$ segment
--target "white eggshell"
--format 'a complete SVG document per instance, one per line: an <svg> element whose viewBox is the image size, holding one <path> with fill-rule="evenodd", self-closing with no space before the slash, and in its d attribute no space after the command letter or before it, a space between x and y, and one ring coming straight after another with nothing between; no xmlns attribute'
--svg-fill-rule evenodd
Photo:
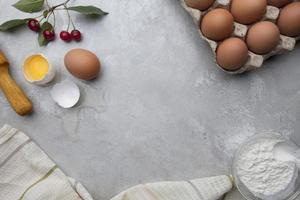
<svg viewBox="0 0 300 200"><path fill-rule="evenodd" d="M64 108L70 108L74 106L79 100L80 96L80 92L79 88L73 81L69 80L65 80L62 82L54 85L50 92L51 96L56 103L60 106Z"/></svg>
<svg viewBox="0 0 300 200"><path fill-rule="evenodd" d="M23 70L23 74L26 80L31 83L36 85L43 86L47 84L53 80L55 76L56 72L56 68L52 66L48 59L42 54L35 54L26 58L22 69ZM35 56L41 56L47 60L48 62L48 70L47 74L42 78L44 79L38 80L33 80L28 77L27 76L25 72L25 65L26 61L30 59Z"/></svg>

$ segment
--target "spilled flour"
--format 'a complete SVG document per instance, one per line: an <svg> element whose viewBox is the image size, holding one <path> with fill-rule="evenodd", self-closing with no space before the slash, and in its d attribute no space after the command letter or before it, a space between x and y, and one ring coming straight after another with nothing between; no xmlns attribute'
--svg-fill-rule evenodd
<svg viewBox="0 0 300 200"><path fill-rule="evenodd" d="M273 153L274 146L278 143L284 141L277 139L264 138L259 140L255 143L250 145L244 148L237 159L237 174L241 182L257 197L264 199L272 200L277 199L283 199L286 197L294 190L297 177L297 168L296 163L278 160L274 158Z"/></svg>

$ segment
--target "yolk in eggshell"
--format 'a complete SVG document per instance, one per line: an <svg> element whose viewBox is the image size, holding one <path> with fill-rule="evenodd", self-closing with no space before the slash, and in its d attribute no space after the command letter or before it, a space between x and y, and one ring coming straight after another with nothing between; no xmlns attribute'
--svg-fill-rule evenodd
<svg viewBox="0 0 300 200"><path fill-rule="evenodd" d="M24 66L24 71L25 75L28 79L36 81L38 80L42 80L45 76L47 73L49 69L49 64L48 62L43 56L39 55L35 55L30 57L25 61Z"/></svg>

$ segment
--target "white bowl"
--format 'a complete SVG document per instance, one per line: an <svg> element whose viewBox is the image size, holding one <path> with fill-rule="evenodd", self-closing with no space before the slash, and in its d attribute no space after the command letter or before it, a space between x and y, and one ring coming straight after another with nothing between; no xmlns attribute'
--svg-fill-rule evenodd
<svg viewBox="0 0 300 200"><path fill-rule="evenodd" d="M237 172L237 160L243 151L250 145L255 143L259 140L264 139L278 139L289 142L293 142L292 141L284 137L278 133L270 132L268 133L258 134L250 138L243 144L241 146L237 151L234 157L232 166L231 171L234 179L235 185L244 198L248 200L268 200L271 198L267 199L263 199L256 196L246 187L240 179ZM271 199L274 200L293 200L297 198L300 194L300 171L298 168L298 176L295 177L295 183L294 188L287 188L287 191L283 191L282 193L272 197Z"/></svg>

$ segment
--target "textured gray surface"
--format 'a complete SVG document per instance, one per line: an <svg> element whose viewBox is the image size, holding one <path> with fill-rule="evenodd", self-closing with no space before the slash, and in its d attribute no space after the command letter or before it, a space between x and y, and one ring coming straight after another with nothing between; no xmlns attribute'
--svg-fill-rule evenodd
<svg viewBox="0 0 300 200"><path fill-rule="evenodd" d="M11 73L30 96L34 104L35 111L31 116L22 118L13 113L2 94L0 96L0 124L8 123L22 130L32 137L59 165L66 173L82 182L96 199L108 199L127 187L140 183L164 180L180 180L228 173L233 152L245 139L257 132L272 130L288 135L300 143L300 105L300 69L300 48L296 47L294 52L271 59L259 70L239 76L229 76L216 68L208 45L200 39L191 19L176 0L80 0L73 0L77 4L95 4L110 12L108 16L99 21L92 22L75 14L75 20L85 37L84 42L65 44L57 40L46 48L38 47L35 34L23 28L10 34L0 33L0 47L7 55L11 62ZM66 111L54 104L49 95L50 87L37 87L26 82L22 76L21 67L24 57L35 52L43 52L58 69L57 82L69 78L79 83L83 95L79 106ZM63 66L63 56L66 51L75 47L81 47L89 49L97 53L103 61L103 75L96 80L91 82L83 82L72 77ZM0 21L24 15L10 6L15 0L0 0ZM62 28L65 13L61 11L58 17L60 21L57 27Z"/></svg>

